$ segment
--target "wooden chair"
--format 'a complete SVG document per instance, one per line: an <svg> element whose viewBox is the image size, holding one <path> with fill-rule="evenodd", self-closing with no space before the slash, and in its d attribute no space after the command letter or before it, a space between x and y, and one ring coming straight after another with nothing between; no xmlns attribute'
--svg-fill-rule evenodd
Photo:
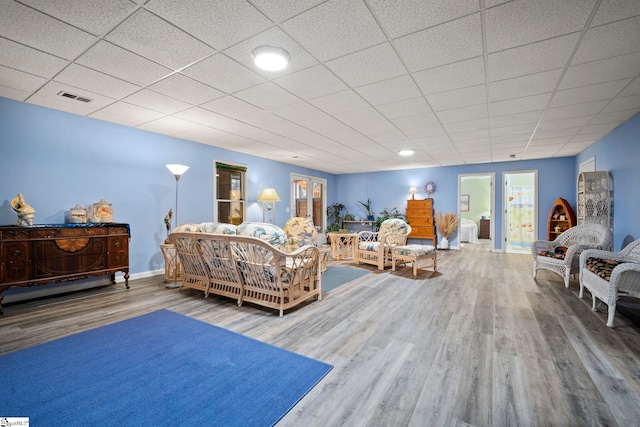
<svg viewBox="0 0 640 427"><path fill-rule="evenodd" d="M640 239L632 242L619 252L612 252L593 249L583 251L580 255L580 290L579 297L583 299L585 287L591 293L593 302L592 310L597 311L596 303L598 299L608 305L608 312L607 327L613 327L618 296L627 295L640 298Z"/></svg>
<svg viewBox="0 0 640 427"><path fill-rule="evenodd" d="M533 259L533 277L536 278L538 270L543 269L550 270L564 278L565 287L569 288L570 275L579 272L579 254L586 249L610 249L613 239L612 231L604 225L594 223L577 225L563 232L553 241L538 240L533 243L531 247Z"/></svg>
<svg viewBox="0 0 640 427"><path fill-rule="evenodd" d="M399 218L391 218L382 222L379 232L362 231L357 234L354 255L356 264L362 263L371 264L377 266L379 270L384 270L385 266L392 266L392 258L391 254L392 250L395 246L401 246L406 244L408 234L411 234L411 227L403 220Z"/></svg>

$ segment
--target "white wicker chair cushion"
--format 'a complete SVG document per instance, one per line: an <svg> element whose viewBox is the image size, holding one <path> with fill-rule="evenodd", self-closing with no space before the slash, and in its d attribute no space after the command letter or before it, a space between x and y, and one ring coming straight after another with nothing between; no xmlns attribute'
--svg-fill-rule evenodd
<svg viewBox="0 0 640 427"><path fill-rule="evenodd" d="M358 247L360 250L364 250L374 252L378 252L380 248L380 242L372 242L362 241L358 243Z"/></svg>
<svg viewBox="0 0 640 427"><path fill-rule="evenodd" d="M394 248L394 252L401 255L411 255L422 256L434 253L438 250L434 246L413 244L412 245L398 246Z"/></svg>
<svg viewBox="0 0 640 427"><path fill-rule="evenodd" d="M218 234L223 234L232 235L236 234L237 226L232 224L225 223L211 222L205 222L198 225L198 231L205 233Z"/></svg>
<svg viewBox="0 0 640 427"><path fill-rule="evenodd" d="M402 219L398 218L390 218L382 222L379 232L382 234L387 233L408 234L410 231L409 225Z"/></svg>
<svg viewBox="0 0 640 427"><path fill-rule="evenodd" d="M287 241L287 236L283 229L275 225L266 223L244 222L237 227L236 234L246 236L255 237L267 242L278 249L284 249Z"/></svg>

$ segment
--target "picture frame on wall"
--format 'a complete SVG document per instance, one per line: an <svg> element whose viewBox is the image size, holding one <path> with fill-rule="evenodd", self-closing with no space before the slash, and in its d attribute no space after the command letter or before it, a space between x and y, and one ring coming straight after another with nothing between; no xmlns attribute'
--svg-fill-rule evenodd
<svg viewBox="0 0 640 427"><path fill-rule="evenodd" d="M469 209L470 195L466 194L464 194L460 196L460 210L463 211L469 211Z"/></svg>

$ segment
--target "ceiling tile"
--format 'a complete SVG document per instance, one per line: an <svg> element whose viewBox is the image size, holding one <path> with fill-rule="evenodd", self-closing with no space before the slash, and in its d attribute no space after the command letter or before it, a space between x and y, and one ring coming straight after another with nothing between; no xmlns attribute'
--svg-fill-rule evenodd
<svg viewBox="0 0 640 427"><path fill-rule="evenodd" d="M591 23L591 27L593 27L619 20L638 15L640 15L640 3L636 0L602 0L598 9Z"/></svg>
<svg viewBox="0 0 640 427"><path fill-rule="evenodd" d="M166 114L172 114L190 108L190 104L181 101L170 97L147 89L144 89L123 99L126 102Z"/></svg>
<svg viewBox="0 0 640 427"><path fill-rule="evenodd" d="M408 116L391 120L392 123L396 125L399 129L406 130L436 126L440 124L439 123L436 117L432 112L423 114Z"/></svg>
<svg viewBox="0 0 640 427"><path fill-rule="evenodd" d="M602 111L604 113L608 113L617 111L621 111L640 108L640 95L632 95L634 96L619 97L611 101Z"/></svg>
<svg viewBox="0 0 640 427"><path fill-rule="evenodd" d="M264 110L232 96L224 96L202 105L203 108L230 117L238 119L247 116L254 116L257 114L264 112Z"/></svg>
<svg viewBox="0 0 640 427"><path fill-rule="evenodd" d="M475 129L469 129L451 133L449 134L451 141L458 142L470 140L484 139L489 137L489 130L481 127Z"/></svg>
<svg viewBox="0 0 640 427"><path fill-rule="evenodd" d="M507 114L495 116L492 115L490 119L492 127L499 127L516 125L532 123L537 123L542 116L544 110L534 110L536 111L531 111L519 113Z"/></svg>
<svg viewBox="0 0 640 427"><path fill-rule="evenodd" d="M488 116L486 104L480 104L472 106L442 111L438 112L437 115L441 123L445 124L450 123L473 120L486 118Z"/></svg>
<svg viewBox="0 0 640 427"><path fill-rule="evenodd" d="M474 105L483 104L487 102L485 84L476 86L444 92L427 96L427 99L434 111L439 111L446 110Z"/></svg>
<svg viewBox="0 0 640 427"><path fill-rule="evenodd" d="M369 135L394 130L395 127L379 113L372 108L367 108L363 109L341 113L333 115L339 120L350 126L365 135Z"/></svg>
<svg viewBox="0 0 640 427"><path fill-rule="evenodd" d="M327 0L280 0L276 1L270 0L253 0L252 3L274 22L281 22L309 9Z"/></svg>
<svg viewBox="0 0 640 427"><path fill-rule="evenodd" d="M640 77L635 79L620 93L620 96L627 96L640 94Z"/></svg>
<svg viewBox="0 0 640 427"><path fill-rule="evenodd" d="M244 135L257 131L255 127L204 109L202 108L196 107L190 109L178 112L174 116L180 118L228 132L240 135Z"/></svg>
<svg viewBox="0 0 640 427"><path fill-rule="evenodd" d="M29 101L40 105L49 106L56 105L61 106L64 111L71 112L75 114L87 115L108 105L114 103L114 99L88 91L54 82L49 82L37 91L36 97L42 101L36 102L36 98L30 98ZM58 95L62 90L92 100L87 103ZM47 97L51 101L43 102L42 100Z"/></svg>
<svg viewBox="0 0 640 427"><path fill-rule="evenodd" d="M445 129L451 134L459 132L476 131L488 130L488 120L489 119L485 118L480 119L470 120L444 124Z"/></svg>
<svg viewBox="0 0 640 427"><path fill-rule="evenodd" d="M603 101L588 102L580 104L551 108L547 109L545 112L542 120L546 121L563 119L573 117L577 117L590 115L592 116L600 112L609 102L607 99Z"/></svg>
<svg viewBox="0 0 640 427"><path fill-rule="evenodd" d="M270 21L248 2L243 0L218 0L214 1L204 0L154 0L145 5L148 9L197 38L205 42L215 49L222 50L261 31L265 30L272 25Z"/></svg>
<svg viewBox="0 0 640 427"><path fill-rule="evenodd" d="M530 137L530 136L536 129L537 123L528 123L524 124L514 125L508 126L498 127L491 129L491 135L492 139L507 135L518 135L519 137L524 136L527 141Z"/></svg>
<svg viewBox="0 0 640 427"><path fill-rule="evenodd" d="M274 109L286 105L295 103L300 101L299 98L271 82L266 82L261 84L236 93L235 96L251 104L266 110Z"/></svg>
<svg viewBox="0 0 640 427"><path fill-rule="evenodd" d="M34 92L36 91L47 82L47 79L20 71L5 67L0 65L0 85L23 91Z"/></svg>
<svg viewBox="0 0 640 427"><path fill-rule="evenodd" d="M42 77L51 78L68 64L68 61L62 59L12 41L0 37L0 64L22 71Z"/></svg>
<svg viewBox="0 0 640 427"><path fill-rule="evenodd" d="M431 113L431 109L426 101L424 97L417 97L415 98L407 99L377 106L376 109L388 119L395 119L420 114Z"/></svg>
<svg viewBox="0 0 640 427"><path fill-rule="evenodd" d="M124 102L119 101L107 106L98 112L91 115L91 117L99 118L113 116L119 117L126 122L131 123L129 126L137 126L150 121L155 120L165 115L164 114Z"/></svg>
<svg viewBox="0 0 640 427"><path fill-rule="evenodd" d="M177 73L169 76L148 87L150 89L176 99L196 105L222 97L224 93L220 91L181 74Z"/></svg>
<svg viewBox="0 0 640 427"><path fill-rule="evenodd" d="M356 91L366 100L373 105L379 105L417 97L421 95L419 90L409 75L405 75L382 82L379 82L357 88Z"/></svg>
<svg viewBox="0 0 640 427"><path fill-rule="evenodd" d="M558 69L505 80L496 81L489 84L490 101L498 101L527 96L553 92L559 80L562 73L562 69Z"/></svg>
<svg viewBox="0 0 640 427"><path fill-rule="evenodd" d="M0 0L0 36L57 56L66 59L72 59L76 57L97 40L94 36L42 13L11 0Z"/></svg>
<svg viewBox="0 0 640 427"><path fill-rule="evenodd" d="M577 134L588 134L601 133L604 135L610 132L614 129L620 125L617 123L607 123L609 124L604 124L588 125L582 128Z"/></svg>
<svg viewBox="0 0 640 427"><path fill-rule="evenodd" d="M640 44L640 16L633 18L590 29L586 33L573 59L572 64L577 64L634 52L638 51L638 47Z"/></svg>
<svg viewBox="0 0 640 427"><path fill-rule="evenodd" d="M307 69L275 79L274 82L302 99L310 99L345 90L347 86L321 64Z"/></svg>
<svg viewBox="0 0 640 427"><path fill-rule="evenodd" d="M189 128L193 126L203 126L198 124L172 116L167 116L142 124L137 128L166 135L177 136L185 132Z"/></svg>
<svg viewBox="0 0 640 427"><path fill-rule="evenodd" d="M559 89L565 89L623 79L636 77L640 68L640 52L632 54L624 55L612 58L576 65L569 67L560 84Z"/></svg>
<svg viewBox="0 0 640 427"><path fill-rule="evenodd" d="M396 49L409 70L413 72L435 67L479 56L483 54L482 40L480 20L480 14L475 14L439 25L395 40ZM430 53L424 56L425 51Z"/></svg>
<svg viewBox="0 0 640 427"><path fill-rule="evenodd" d="M28 97L32 95L33 91L25 91L21 90L0 85L0 97L4 97L7 98L21 101L25 101Z"/></svg>
<svg viewBox="0 0 640 427"><path fill-rule="evenodd" d="M384 0L370 0L368 3L377 19L390 37L395 38L404 35L467 15L478 10L479 5L477 0L404 0L400 2Z"/></svg>
<svg viewBox="0 0 640 427"><path fill-rule="evenodd" d="M589 121L589 125L601 124L608 123L617 123L619 124L624 122L632 117L640 111L640 107L639 109L624 110L607 113L601 113L596 115Z"/></svg>
<svg viewBox="0 0 640 427"><path fill-rule="evenodd" d="M416 140L421 138L442 137L449 142L449 138L441 125L437 124L439 125L428 126L412 129L404 129L403 132L410 138Z"/></svg>
<svg viewBox="0 0 640 427"><path fill-rule="evenodd" d="M497 116L505 114L510 114L545 109L552 94L541 94L539 95L528 96L520 98L502 101L492 102L489 104L489 108L491 116Z"/></svg>
<svg viewBox="0 0 640 427"><path fill-rule="evenodd" d="M27 4L49 15L59 19L99 37L112 28L135 9L135 4L128 0L69 0L61 1L39 0L21 0L22 3Z"/></svg>
<svg viewBox="0 0 640 427"><path fill-rule="evenodd" d="M310 103L329 114L333 114L360 109L370 106L357 93L352 90L346 90L309 100Z"/></svg>
<svg viewBox="0 0 640 427"><path fill-rule="evenodd" d="M227 93L232 93L256 85L266 80L256 73L222 54L219 53L183 70L182 73L199 81Z"/></svg>
<svg viewBox="0 0 640 427"><path fill-rule="evenodd" d="M177 70L213 54L215 50L198 40L168 23L164 20L141 8L107 35L105 39L132 52L170 68Z"/></svg>
<svg viewBox="0 0 640 427"><path fill-rule="evenodd" d="M482 57L476 58L423 71L414 73L415 80L424 94L431 94L485 83L484 62Z"/></svg>
<svg viewBox="0 0 640 427"><path fill-rule="evenodd" d="M326 113L306 102L298 102L271 110L272 113L284 118L295 122L312 119L317 119L326 116Z"/></svg>
<svg viewBox="0 0 640 427"><path fill-rule="evenodd" d="M100 41L76 60L77 63L93 69L138 85L144 86L152 83L169 74L171 70L105 41Z"/></svg>
<svg viewBox="0 0 640 427"><path fill-rule="evenodd" d="M490 52L494 52L582 30L586 23L596 1L592 0L567 0L550 2L546 0L517 0L486 10L486 27L487 47Z"/></svg>
<svg viewBox="0 0 640 427"><path fill-rule="evenodd" d="M593 116L581 116L579 117L575 117L558 120L548 120L540 122L540 123L537 129L539 131L543 131L557 129L562 129L578 127L586 125ZM545 118L543 115L543 119Z"/></svg>
<svg viewBox="0 0 640 427"><path fill-rule="evenodd" d="M83 66L72 63L59 74L55 78L56 81L70 85L103 95L118 98L118 99L129 95L141 89L141 87L131 83L91 69Z"/></svg>
<svg viewBox="0 0 640 427"><path fill-rule="evenodd" d="M406 70L389 43L385 43L329 61L326 65L330 69L339 77L349 85L354 87L361 86L379 81L406 74Z"/></svg>
<svg viewBox="0 0 640 427"><path fill-rule="evenodd" d="M576 33L544 41L491 54L488 57L488 77L491 82L557 69L561 69L566 66L579 38L579 33Z"/></svg>
<svg viewBox="0 0 640 427"><path fill-rule="evenodd" d="M611 99L618 95L622 90L632 79L626 79L587 86L570 89L562 90L555 93L548 107L556 107L600 100Z"/></svg>
<svg viewBox="0 0 640 427"><path fill-rule="evenodd" d="M281 24L281 27L308 51L321 61L327 61L386 41L385 36L370 13L364 2L330 0Z"/></svg>

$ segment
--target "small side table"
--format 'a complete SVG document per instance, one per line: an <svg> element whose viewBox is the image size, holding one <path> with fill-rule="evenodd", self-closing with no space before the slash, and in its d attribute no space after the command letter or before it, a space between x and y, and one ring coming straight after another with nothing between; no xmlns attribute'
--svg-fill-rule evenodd
<svg viewBox="0 0 640 427"><path fill-rule="evenodd" d="M349 259L354 258L354 247L357 237L357 233L327 233L331 243L331 251L333 260L338 260Z"/></svg>
<svg viewBox="0 0 640 427"><path fill-rule="evenodd" d="M174 245L172 244L161 244L160 246L165 262L164 282L177 281L181 281L183 277L183 272L181 264Z"/></svg>

